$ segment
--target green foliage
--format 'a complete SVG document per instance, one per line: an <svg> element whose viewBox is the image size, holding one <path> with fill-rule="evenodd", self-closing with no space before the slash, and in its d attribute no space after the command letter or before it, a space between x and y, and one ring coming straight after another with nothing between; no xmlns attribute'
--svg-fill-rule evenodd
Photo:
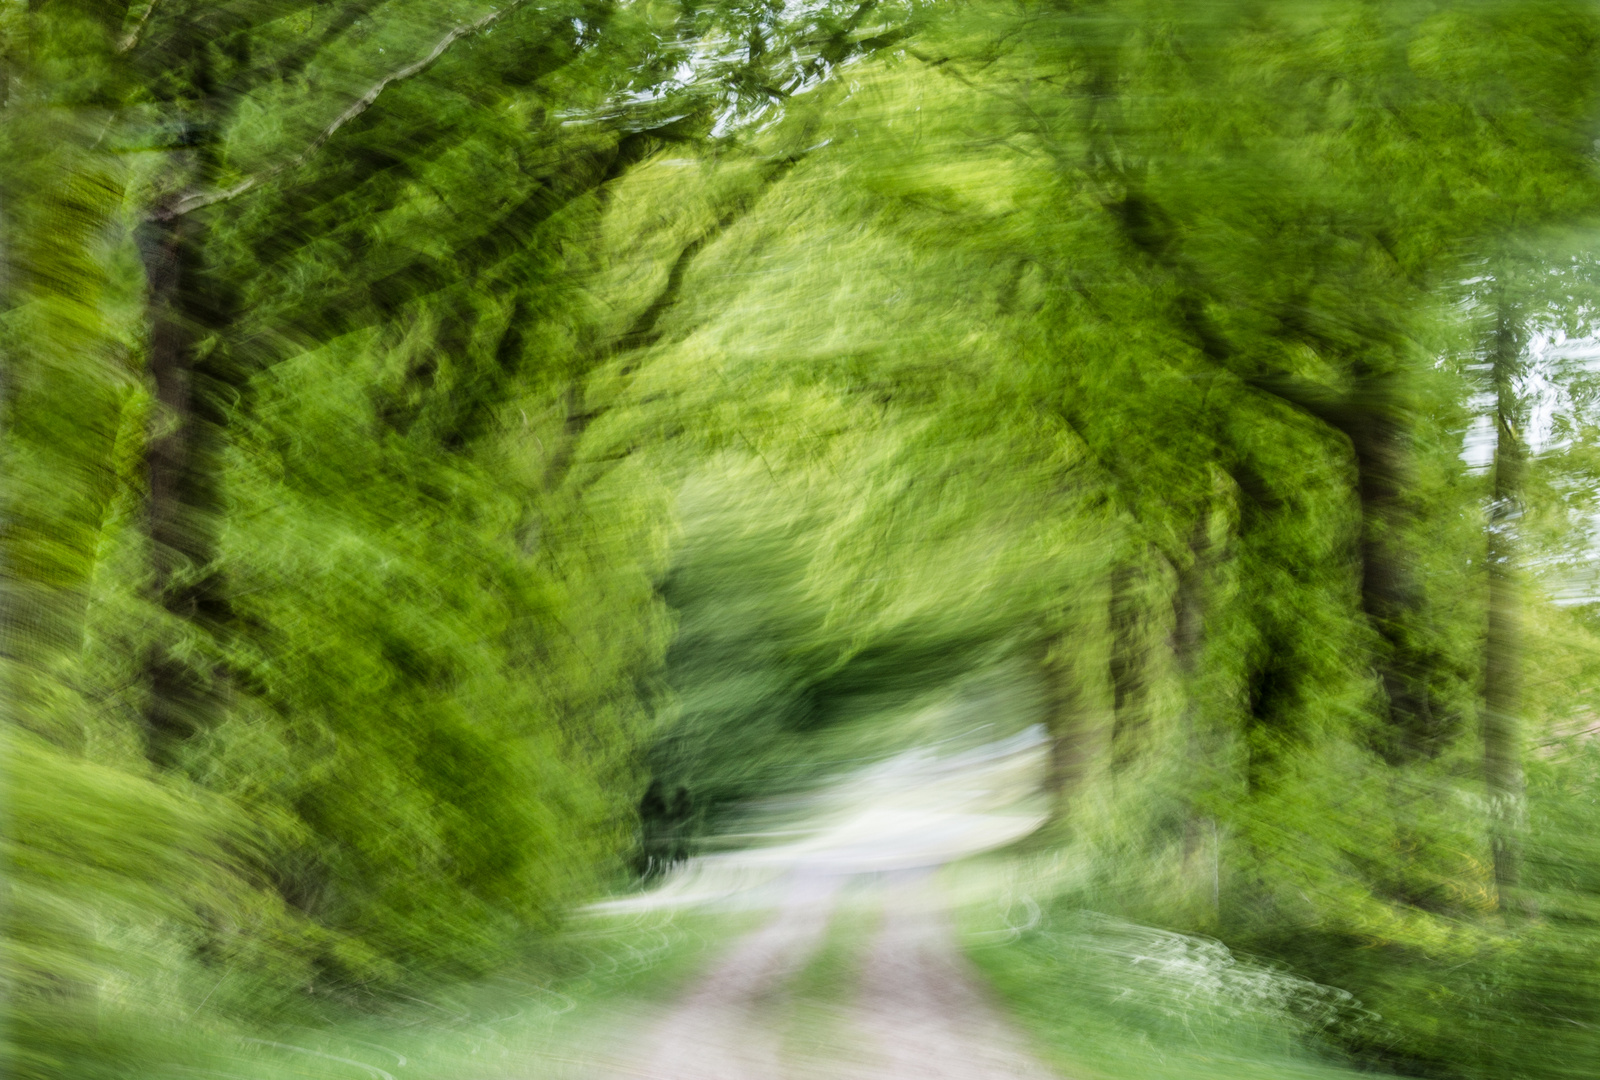
<svg viewBox="0 0 1600 1080"><path fill-rule="evenodd" d="M115 12L54 5L8 15L6 278L4 642L8 737L7 1067L26 1077L122 1071L171 1024L294 1014L328 994L348 1001L434 978L481 971L621 869L638 788L633 761L667 628L651 588L664 535L650 478L630 468L575 493L546 449L570 440L562 395L587 361L577 338L591 320L563 248L593 228L599 187L625 166L623 142L651 108L566 126L634 82L633 57L657 47L655 13L639 10L581 32L572 11L504 9L492 37L461 23L485 12L387 8L237 11L174 3Z"/></svg>
<svg viewBox="0 0 1600 1080"><path fill-rule="evenodd" d="M1483 267L1511 282L1506 253L1554 267L1592 209L1593 26L1586 11L1562 5L1372 10L1355 5L1106 5L953 14L924 28L909 48L857 66L821 119L797 111L756 149L773 156L820 143L699 249L666 339L621 385L639 419L609 429L618 446L665 434L682 447L694 497L677 566L682 635L668 665L684 707L653 765L670 782L651 806L682 830L696 779L733 797L781 788L781 765L824 744L784 735L807 713L810 674L943 633L976 665L1004 653L1040 664L1057 751L1058 819L1045 840L1073 870L1056 910L1085 906L1224 940L1354 993L1384 1018L1376 1027L1331 1021L1327 1043L1375 1062L1455 1075L1564 1074L1569 1059L1538 1050L1546 1016L1587 1031L1588 975L1536 987L1514 956L1583 955L1586 930L1498 913L1477 731L1484 656L1484 481L1461 460L1490 302ZM1587 554L1578 442L1539 454L1528 519L1527 738L1536 739L1592 708L1592 637L1537 597ZM1589 310L1581 265L1526 289L1521 318L1583 334ZM683 198L683 164L639 170L689 224L741 165L698 166L705 203ZM1469 1013L1529 1034L1501 1059L1455 1052L1443 1032L1467 1029ZM1563 433L1579 431L1585 365L1550 370ZM899 653L894 669L936 686L961 667ZM1526 903L1541 911L1538 843L1527 833ZM1529 69L1491 59L1521 52L1545 57ZM736 462L703 464L705 444Z"/></svg>
<svg viewBox="0 0 1600 1080"><path fill-rule="evenodd" d="M1571 343L1591 332L1597 21L1575 3L1112 2L970 6L676 4L80 4L58 0L3 11L0 654L6 691L9 1051L22 1076L136 1069L141 1032L296 1014L484 971L618 875L685 855L733 807L933 733L921 705L1006 682L1042 717L1053 742L1045 929L997 957L994 977L1039 1017L1077 993L1105 1039L1183 1040L1159 1002L1134 1017L1067 986L1067 972L1108 962L1055 933L1082 908L1222 940L1361 999L1310 1032L1273 1013L1219 1019L1198 1036L1201 1059L1265 1040L1282 1068L1318 1073L1307 1040L1383 1065L1460 1078L1593 1074L1595 628L1580 601L1593 547L1595 375ZM1491 583L1515 582L1522 613L1517 768L1489 779L1483 722ZM1462 459L1494 357L1499 426L1533 450L1518 493ZM1520 851L1519 882L1491 857L1491 832Z"/></svg>
<svg viewBox="0 0 1600 1080"><path fill-rule="evenodd" d="M1328 1024L1361 1017L1344 994L1280 970L1236 958L1218 943L1065 908L1051 911L1025 928L994 927L991 913L970 925L971 955L1051 1062L1063 1072L1088 1077L1270 1077L1319 1078L1351 1075L1317 1039ZM1023 905L1014 902L1007 918L1020 917Z"/></svg>

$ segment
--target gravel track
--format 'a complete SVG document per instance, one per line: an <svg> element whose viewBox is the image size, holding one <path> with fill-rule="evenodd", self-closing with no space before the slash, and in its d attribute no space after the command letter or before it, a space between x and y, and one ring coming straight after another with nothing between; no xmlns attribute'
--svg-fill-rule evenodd
<svg viewBox="0 0 1600 1080"><path fill-rule="evenodd" d="M601 1074L621 1080L1049 1080L1053 1074L1036 1060L994 1005L959 950L948 912L940 905L928 872L896 872L874 887L883 906L882 924L858 963L853 985L841 986L822 1030L795 1029L788 986L822 944L844 877L796 874L787 883L787 897L774 919L742 940L671 1007L641 1022L644 1032L623 1056L608 1060Z"/></svg>
<svg viewBox="0 0 1600 1080"><path fill-rule="evenodd" d="M941 865L1006 843L1036 828L1044 816L1033 799L1045 768L1046 741L1038 729L952 754L916 749L847 777L813 798L812 827L795 838L693 860L658 890L597 905L598 910L629 911L726 905L775 909L774 918L741 940L676 1002L654 1012L629 1016L615 1034L619 1049L573 1077L656 1080L1045 1080L1050 1076L996 1007L964 956L932 872ZM876 901L884 913L877 932L851 965L853 972L826 1000L793 1001L790 986L823 943L841 891L848 885L854 900Z"/></svg>

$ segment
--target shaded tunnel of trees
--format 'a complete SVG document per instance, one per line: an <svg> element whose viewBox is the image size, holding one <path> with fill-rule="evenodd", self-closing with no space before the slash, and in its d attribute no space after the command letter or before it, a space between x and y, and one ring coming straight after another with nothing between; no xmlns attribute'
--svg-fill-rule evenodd
<svg viewBox="0 0 1600 1080"><path fill-rule="evenodd" d="M895 718L954 694L976 715L1001 686L1050 739L1051 822L1029 842L1089 866L1077 903L1216 939L1357 996L1384 1024L1329 1032L1329 1044L1360 1065L1463 1080L1600 1074L1599 521L1600 377L1593 365L1600 203L1600 11L1574 0L1013 3L303 0L38 0L0 14L0 631L6 763L5 1068L17 1077L130 1076L163 1030L240 1030L331 1002L353 1010L426 981L473 979L556 931L565 911L691 857L740 804L794 791L888 747ZM113 989L156 973L179 989L162 997Z"/></svg>

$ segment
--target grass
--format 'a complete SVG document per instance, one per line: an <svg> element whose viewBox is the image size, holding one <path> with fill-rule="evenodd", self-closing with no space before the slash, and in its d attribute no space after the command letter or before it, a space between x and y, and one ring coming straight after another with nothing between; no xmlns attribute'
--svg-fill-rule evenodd
<svg viewBox="0 0 1600 1080"><path fill-rule="evenodd" d="M586 1047L604 1047L620 1021L669 999L761 913L696 912L622 916L583 916L544 948L478 982L408 996L396 995L382 1007L346 1011L323 1024L250 1031L217 1025L170 1038L164 1061L140 1071L141 1080L305 1080L392 1080L532 1078L562 1074L565 1066L580 1062Z"/></svg>
<svg viewBox="0 0 1600 1080"><path fill-rule="evenodd" d="M1337 1010L1356 1008L1347 995L1233 956L1218 943L1102 916L1044 896L1035 899L1016 887L1003 892L1004 861L991 856L958 869L954 876L967 901L960 910L960 927L968 956L991 985L1012 1018L1034 1043L1035 1051L1061 1075L1084 1080L1328 1080L1355 1075L1317 1035L1320 1026ZM990 880L987 903L975 900L984 876Z"/></svg>

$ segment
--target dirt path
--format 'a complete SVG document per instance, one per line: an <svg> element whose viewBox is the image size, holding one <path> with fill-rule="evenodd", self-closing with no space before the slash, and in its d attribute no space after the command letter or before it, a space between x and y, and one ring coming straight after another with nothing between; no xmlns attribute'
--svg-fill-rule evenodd
<svg viewBox="0 0 1600 1080"><path fill-rule="evenodd" d="M883 925L864 963L858 992L846 1015L849 1024L864 1035L862 1045L869 1056L856 1067L826 1075L875 1080L1044 1080L1052 1074L1030 1054L1022 1038L998 1011L960 951L950 917L926 876L914 875L886 894Z"/></svg>
<svg viewBox="0 0 1600 1080"><path fill-rule="evenodd" d="M624 1054L605 1063L608 1077L661 1080L1046 1080L1053 1075L1030 1054L1021 1038L996 1010L961 954L947 911L940 905L929 872L900 872L874 888L884 909L881 924L848 986L841 986L824 1029L796 1033L788 986L821 945L844 878L832 875L797 875L786 882L786 901L771 922L741 941L672 1007L641 1022L642 1033Z"/></svg>
<svg viewBox="0 0 1600 1080"><path fill-rule="evenodd" d="M790 1075L782 1052L785 988L822 944L842 878L808 875L786 882L785 900L772 920L737 943L685 996L662 1014L638 1018L643 1033L621 1055L606 1062L605 1073L617 1078L648 1078L652 1080L773 1080Z"/></svg>
<svg viewBox="0 0 1600 1080"><path fill-rule="evenodd" d="M950 914L935 885L933 871L940 865L1025 835L1043 819L1033 799L1044 769L1044 737L1031 731L951 755L915 750L843 779L814 798L810 829L790 829L781 841L694 860L659 889L598 906L620 911L690 907L769 908L776 914L763 928L743 938L679 1000L656 1013L628 1017L616 1034L617 1052L599 1054L582 1076L642 1080L1044 1080L1050 1076L994 1006L960 951ZM812 995L797 1009L790 986L824 942L841 890L849 886L853 901L872 903L883 911L878 931L821 1003Z"/></svg>

